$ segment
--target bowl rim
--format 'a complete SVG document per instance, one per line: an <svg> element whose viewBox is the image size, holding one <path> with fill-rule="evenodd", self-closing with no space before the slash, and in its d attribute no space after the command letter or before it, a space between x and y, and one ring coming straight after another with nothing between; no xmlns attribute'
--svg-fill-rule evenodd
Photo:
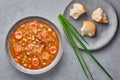
<svg viewBox="0 0 120 80"><path fill-rule="evenodd" d="M56 66L56 65L60 60L62 56L63 52L63 37L60 30L59 31L59 27L58 29L55 24L54 24L49 20L45 18L38 16L29 16L27 17L21 18L21 19L14 23L10 29L9 30L6 37L5 43L5 47L8 59L9 61L10 59L10 62L13 66L14 67L18 70L24 73L29 74L41 74L46 72L50 70L55 66ZM34 70L25 68L17 63L13 58L10 51L9 46L10 48L9 42L12 32L20 25L26 22L31 21L33 20L37 20L45 23L51 26L55 31L58 36L59 40L59 50L56 57L55 58L52 62L52 63L47 66L43 68Z"/></svg>

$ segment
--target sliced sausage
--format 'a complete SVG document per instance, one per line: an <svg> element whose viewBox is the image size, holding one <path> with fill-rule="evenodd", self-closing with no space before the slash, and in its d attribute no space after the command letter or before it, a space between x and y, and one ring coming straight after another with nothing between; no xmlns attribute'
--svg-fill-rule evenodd
<svg viewBox="0 0 120 80"><path fill-rule="evenodd" d="M38 66L40 62L38 58L33 58L32 61L32 65L34 66Z"/></svg>
<svg viewBox="0 0 120 80"><path fill-rule="evenodd" d="M30 23L30 29L32 30L36 30L38 28L38 24L34 22Z"/></svg>

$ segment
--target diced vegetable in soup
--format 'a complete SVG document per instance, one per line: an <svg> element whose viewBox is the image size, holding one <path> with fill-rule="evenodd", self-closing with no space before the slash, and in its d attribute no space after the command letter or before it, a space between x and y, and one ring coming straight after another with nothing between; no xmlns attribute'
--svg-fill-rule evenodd
<svg viewBox="0 0 120 80"><path fill-rule="evenodd" d="M30 21L25 23L24 23L16 28L13 32L10 39L10 50L13 57L16 62L22 66L29 69L40 69L45 67L52 63L52 62L55 58L58 52L59 48L59 40L57 35L53 28L49 25L43 22L39 21Z"/></svg>

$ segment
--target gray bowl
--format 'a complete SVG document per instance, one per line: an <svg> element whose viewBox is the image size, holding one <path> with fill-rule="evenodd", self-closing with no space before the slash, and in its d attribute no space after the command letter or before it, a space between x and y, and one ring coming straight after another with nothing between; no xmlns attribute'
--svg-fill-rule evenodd
<svg viewBox="0 0 120 80"><path fill-rule="evenodd" d="M47 19L41 17L35 16L29 16L31 17L26 17L20 20L13 25L9 31L7 35L6 40L5 46L8 58L11 64L18 70L25 73L30 74L41 74L46 72L53 68L59 61L62 55L63 51L63 46L62 42L63 44L62 40L63 42L62 38L63 40L61 33L57 27L50 21ZM10 47L9 43L12 32L16 29L16 27L28 21L32 21L30 20L35 20L44 22L51 26L56 32L58 36L60 42L58 54L57 55L53 62L49 65L41 69L33 70L28 69L23 67L16 62L15 61L12 56L10 50L9 46Z"/></svg>

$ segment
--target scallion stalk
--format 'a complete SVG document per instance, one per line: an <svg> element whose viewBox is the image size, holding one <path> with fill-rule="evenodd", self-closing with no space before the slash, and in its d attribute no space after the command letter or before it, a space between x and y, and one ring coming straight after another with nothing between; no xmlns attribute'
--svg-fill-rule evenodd
<svg viewBox="0 0 120 80"><path fill-rule="evenodd" d="M75 38L84 49L88 55L92 58L98 65L104 71L110 79L113 80L113 78L110 76L110 74L105 70L105 68L98 62L98 60L92 55L92 53L88 50L88 48L84 45L84 43L82 42L82 40L88 44L84 39L84 38L82 37L81 36L80 33L75 28L72 24L64 15L60 14L58 15L58 18L61 24L62 24L63 30L64 30L65 34L69 34L69 35L66 35L70 43L71 43L71 45L74 45L74 46L72 47L73 49L76 50L76 49L74 49L74 47L76 48L78 48L76 44L76 47L75 47L75 44L72 43L75 43L71 35L73 35ZM75 52L75 53L80 53L80 52ZM82 38L80 39L80 38ZM71 37L70 36L71 36ZM80 38L79 38L80 37ZM81 40L82 39L82 40ZM71 41L71 42L70 41Z"/></svg>
<svg viewBox="0 0 120 80"><path fill-rule="evenodd" d="M65 26L68 26L66 25L65 25L62 19L58 16L59 22L60 20L62 27L63 25L63 29L72 47L80 63L85 74L88 80L91 80L92 79L93 80L94 80L94 79L85 61L82 55L82 54L76 44L71 35ZM87 70L89 74L89 75L88 75L86 71ZM91 77L91 79L90 79L89 78L89 76ZM80 57L79 58L79 56L80 56Z"/></svg>

